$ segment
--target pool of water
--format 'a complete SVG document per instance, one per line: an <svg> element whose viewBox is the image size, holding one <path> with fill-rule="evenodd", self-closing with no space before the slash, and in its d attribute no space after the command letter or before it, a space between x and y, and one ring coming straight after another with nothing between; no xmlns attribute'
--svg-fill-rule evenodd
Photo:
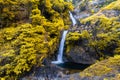
<svg viewBox="0 0 120 80"><path fill-rule="evenodd" d="M74 73L82 71L86 68L90 66L90 64L83 64L79 63L67 62L63 62L65 63L55 64L58 66L63 68L67 70L71 73Z"/></svg>

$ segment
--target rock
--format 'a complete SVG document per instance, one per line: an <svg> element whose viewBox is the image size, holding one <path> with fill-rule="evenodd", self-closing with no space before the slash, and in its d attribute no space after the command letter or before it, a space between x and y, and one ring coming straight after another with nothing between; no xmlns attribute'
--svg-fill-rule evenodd
<svg viewBox="0 0 120 80"><path fill-rule="evenodd" d="M96 55L95 51L91 49L92 50L88 49L88 47L77 46L73 46L75 47L72 47L69 53L67 53L68 55L67 56L68 62L80 63L87 64L91 64L95 63L97 56L94 55Z"/></svg>
<svg viewBox="0 0 120 80"><path fill-rule="evenodd" d="M120 15L120 11L118 10L105 10L101 12L103 13L101 14L103 14L107 17L109 18L114 17L116 17Z"/></svg>
<svg viewBox="0 0 120 80"><path fill-rule="evenodd" d="M85 20L82 18L88 17L88 21L89 20L89 16L94 19L95 17L96 19L97 20L96 16L97 18L97 16L101 16L103 15L107 18L113 18L117 17L117 19L115 20L120 21L120 17L119 19L120 14L120 10L112 9L110 10L109 8L109 10L104 8L100 10L101 6L100 8L100 5L104 6L108 4L105 3L110 3L113 1L101 0L94 0L86 2L88 1L86 0L83 5L86 4L88 5L85 5L85 10L83 11L81 11L81 5L79 4L80 5L76 7L73 13L74 17L77 19L82 19ZM98 58L100 57L97 57L101 55L98 55L96 51L91 48L85 45L89 45L88 44L87 40L82 41L78 40L79 41L75 41L75 43L70 42L72 43L70 44L74 44L73 47L71 47L69 52L65 54L67 55L66 56L68 60L69 61L77 63L90 64L91 64L95 63ZM70 33L71 32L75 33L74 32L80 33L84 30L87 30L88 32L93 34L93 40L96 36L96 32L97 34L96 30L93 30L99 27L100 23L99 19L98 21L94 22L95 21L91 21L96 24L93 24L90 22L83 23L84 24L80 23L82 24L79 26L74 27L70 29ZM93 14L93 16L92 13L89 11L94 8L94 7L99 9L98 10L94 12L97 14ZM105 53L105 51L104 52L107 56L107 51ZM108 53L112 54L112 53L108 51ZM117 30L119 31L119 27ZM98 33L100 31L99 29ZM98 6L96 7L94 6ZM97 11L98 13L96 13ZM90 16L91 14L92 16ZM83 21L81 20L81 22ZM68 44L67 46L69 46ZM112 52L112 49L111 50Z"/></svg>
<svg viewBox="0 0 120 80"><path fill-rule="evenodd" d="M111 57L108 59L98 62L94 64L93 65L82 72L81 71L80 76L84 77L89 76L93 79L91 80L105 80L103 79L112 80L117 80L115 78L120 72L119 73L120 66L119 62L120 64L120 56L119 55L117 56Z"/></svg>
<svg viewBox="0 0 120 80"><path fill-rule="evenodd" d="M52 80L53 79L54 80L54 78L61 78L65 76L65 74L63 74L67 71L66 70L57 66L53 64L50 64L48 67L47 65L33 69L33 73L32 71L31 74L30 74L25 77L21 79L24 80L30 80L31 77L31 80Z"/></svg>
<svg viewBox="0 0 120 80"><path fill-rule="evenodd" d="M89 0L73 0L73 2L74 3L75 5L76 6L73 12L75 13L74 16L76 19L81 19L91 16L93 14L97 13L101 8L102 7L112 2L112 0L91 0L93 1ZM74 2L78 2L76 3L75 4ZM109 12L110 14L110 11ZM105 13L106 13L106 12L105 11ZM107 13L108 13L108 12L107 11ZM112 13L113 13L113 12L112 11ZM118 14L119 14L119 13L118 12Z"/></svg>

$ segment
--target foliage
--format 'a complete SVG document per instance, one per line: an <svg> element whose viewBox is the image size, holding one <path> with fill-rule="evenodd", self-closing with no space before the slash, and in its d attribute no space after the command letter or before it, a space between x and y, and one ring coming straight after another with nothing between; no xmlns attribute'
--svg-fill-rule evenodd
<svg viewBox="0 0 120 80"><path fill-rule="evenodd" d="M67 34L66 43L67 47L66 52L68 53L73 46L74 48L74 46L79 44L81 42L85 40L91 39L90 38L91 36L87 30L83 30L81 33L77 32L70 32Z"/></svg>
<svg viewBox="0 0 120 80"><path fill-rule="evenodd" d="M82 72L81 71L80 76L84 77L85 76L101 76L111 72L112 71L113 73L115 69L116 70L119 68L120 64L120 56L119 55L115 55L117 56L111 57L108 59L104 60L100 62L98 62L86 69ZM117 74L119 73L114 72Z"/></svg>
<svg viewBox="0 0 120 80"><path fill-rule="evenodd" d="M71 3L65 2L62 0L54 0L56 1L50 0L4 0L0 0L0 24L2 28L1 27L0 34L0 79L5 80L13 80L17 79L22 76L23 76L33 68L42 66L42 63L43 59L52 54L53 54L56 49L59 42L60 32L70 24L66 22L70 21L68 12L70 9L71 11L73 7L72 7Z"/></svg>
<svg viewBox="0 0 120 80"><path fill-rule="evenodd" d="M117 0L113 2L104 8L103 9L103 10L108 9L120 10L120 0Z"/></svg>
<svg viewBox="0 0 120 80"><path fill-rule="evenodd" d="M31 10L31 5L30 1L24 0L25 1L21 0L1 0L0 3L0 18L1 20L0 21L1 27L5 27L10 25L12 23L16 23L14 22L19 21L25 19L29 19L29 15Z"/></svg>
<svg viewBox="0 0 120 80"><path fill-rule="evenodd" d="M87 29L85 30L86 31L82 30L76 34L76 32L71 33L67 34L69 35L67 38L67 46L71 45L71 41L74 42L72 45L77 45L76 42L77 42L81 43L86 41L87 45L87 47L89 47L93 49L97 54L100 57L98 58L103 58L103 59L109 56L114 56L112 55L119 54L120 52L120 36L119 38L120 34L120 30L119 32L120 27L119 16L114 17L110 17L110 18L105 16L102 12L102 10L97 13L87 18L81 20L81 23L86 26L85 27L84 29ZM118 5L119 0L117 1L115 1L112 3L110 5L114 3L114 6ZM117 6L118 8L120 7L118 6ZM90 23L89 24L89 25L86 24ZM113 9L112 7L111 9Z"/></svg>

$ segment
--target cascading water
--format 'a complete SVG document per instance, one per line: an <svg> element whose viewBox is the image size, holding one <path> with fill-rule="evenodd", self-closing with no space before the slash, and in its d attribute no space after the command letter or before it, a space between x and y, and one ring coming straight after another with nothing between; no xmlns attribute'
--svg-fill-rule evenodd
<svg viewBox="0 0 120 80"><path fill-rule="evenodd" d="M60 44L59 50L57 58L57 61L52 61L52 63L56 64L63 63L63 56L64 44L67 32L69 31L67 30L66 29L63 33L62 38Z"/></svg>
<svg viewBox="0 0 120 80"><path fill-rule="evenodd" d="M69 30L67 30L63 32L62 37L60 44L59 51L57 57L57 61L52 61L51 63L55 64L60 67L65 68L67 68L65 69L71 72L71 73L75 72L79 72L84 69L88 67L89 66L91 65L87 64L83 64L71 62L64 62L63 60L63 56L64 46L66 35L68 31ZM70 17L73 24L73 28L77 23L76 19L75 19L70 11L69 10ZM74 66L73 67L73 65L74 65Z"/></svg>
<svg viewBox="0 0 120 80"><path fill-rule="evenodd" d="M72 21L74 27L76 25L77 23L76 19L75 19L70 11L69 10L70 17Z"/></svg>
<svg viewBox="0 0 120 80"><path fill-rule="evenodd" d="M52 61L53 64L58 64L63 63L63 56L64 44L67 32L69 31L67 30L66 29L63 33L62 38L60 44L58 55L57 57L57 61ZM69 10L70 17L72 21L73 25L74 27L77 23L71 12Z"/></svg>

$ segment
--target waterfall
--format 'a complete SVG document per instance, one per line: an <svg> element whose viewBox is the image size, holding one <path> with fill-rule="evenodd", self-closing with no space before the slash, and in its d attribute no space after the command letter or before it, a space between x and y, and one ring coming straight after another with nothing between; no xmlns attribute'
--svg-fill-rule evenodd
<svg viewBox="0 0 120 80"><path fill-rule="evenodd" d="M74 27L77 23L77 21L76 20L70 11L69 10L70 17L72 21Z"/></svg>
<svg viewBox="0 0 120 80"><path fill-rule="evenodd" d="M67 32L69 31L65 30L62 35L62 39L61 40L59 50L57 58L57 61L52 61L52 63L56 64L63 63L63 56L64 44Z"/></svg>
<svg viewBox="0 0 120 80"><path fill-rule="evenodd" d="M65 30L62 35L62 39L61 40L58 54L57 59L57 61L52 61L53 64L58 64L63 63L63 56L64 44L67 32L69 31L67 30ZM72 21L74 27L76 25L77 23L76 19L75 19L70 11L69 10L70 17Z"/></svg>

